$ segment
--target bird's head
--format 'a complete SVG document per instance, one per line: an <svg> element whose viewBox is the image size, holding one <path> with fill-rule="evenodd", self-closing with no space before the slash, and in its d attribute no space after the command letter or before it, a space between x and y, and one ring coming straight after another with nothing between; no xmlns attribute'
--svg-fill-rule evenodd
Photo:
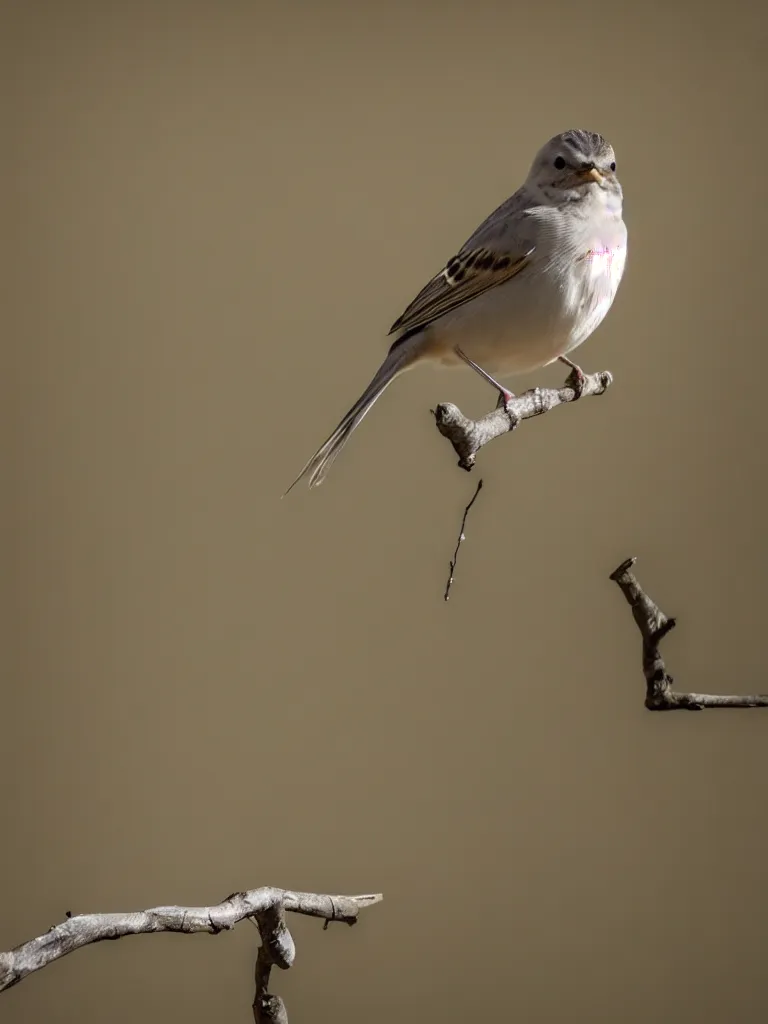
<svg viewBox="0 0 768 1024"><path fill-rule="evenodd" d="M554 136L540 149L533 162L525 184L540 193L551 203L557 204L567 201L577 201L591 195L604 194L604 198L621 203L622 190L616 174L616 161L613 149L600 134L578 129L573 129Z"/></svg>

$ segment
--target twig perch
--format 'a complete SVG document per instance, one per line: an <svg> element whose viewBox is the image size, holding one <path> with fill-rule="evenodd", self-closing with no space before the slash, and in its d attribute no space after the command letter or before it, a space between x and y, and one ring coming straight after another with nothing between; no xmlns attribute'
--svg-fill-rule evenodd
<svg viewBox="0 0 768 1024"><path fill-rule="evenodd" d="M645 708L654 711L685 710L699 711L708 708L743 708L768 706L768 695L718 695L676 692L672 689L673 677L667 673L659 648L661 641L676 625L676 620L665 615L643 590L632 570L636 560L633 556L625 561L610 575L610 579L617 583L632 609L632 614L642 636L642 665L646 683Z"/></svg>
<svg viewBox="0 0 768 1024"><path fill-rule="evenodd" d="M285 911L323 918L325 922L338 921L353 925L361 909L381 901L381 894L351 896L304 893L266 887L257 889L232 894L216 906L204 907L165 906L129 913L95 914L71 916L42 935L0 955L0 991L6 990L53 961L91 943L145 933L168 932L216 934L230 929L245 918L252 919L259 929L261 940L255 971L256 991L253 1006L255 1024L287 1024L287 1014L281 998L267 992L271 967L289 968L294 961L295 947L285 919Z"/></svg>
<svg viewBox="0 0 768 1024"><path fill-rule="evenodd" d="M437 428L452 444L459 458L459 466L468 471L474 466L477 452L495 438L514 430L521 421L548 412L560 405L570 403L580 398L604 393L612 383L612 376L608 371L586 374L579 378L573 371L560 389L531 389L513 398L506 408L501 402L497 408L478 420L470 420L452 403L440 403L434 411Z"/></svg>

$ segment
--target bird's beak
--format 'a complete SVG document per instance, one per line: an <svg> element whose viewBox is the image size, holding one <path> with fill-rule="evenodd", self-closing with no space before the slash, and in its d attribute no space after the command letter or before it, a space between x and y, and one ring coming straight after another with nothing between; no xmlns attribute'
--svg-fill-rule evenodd
<svg viewBox="0 0 768 1024"><path fill-rule="evenodd" d="M603 175L596 167L591 167L582 171L582 176L586 182L587 179L599 183L603 180Z"/></svg>

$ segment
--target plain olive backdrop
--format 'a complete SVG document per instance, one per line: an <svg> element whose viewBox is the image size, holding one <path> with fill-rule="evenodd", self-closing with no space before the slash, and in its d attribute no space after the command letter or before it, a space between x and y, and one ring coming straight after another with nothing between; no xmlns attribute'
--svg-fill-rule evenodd
<svg viewBox="0 0 768 1024"><path fill-rule="evenodd" d="M35 936L71 912L217 902L233 890L266 884L316 891L385 893L354 930L296 920L297 966L274 980L293 1022L490 1021L699 1024L763 1022L768 1014L766 858L768 854L768 712L653 715L643 709L639 634L609 572L634 553L641 582L681 624L665 648L680 687L728 693L766 689L766 273L766 14L754 3L519 4L500 0L270 3L259 0L4 0L0 35L3 49L2 498L3 562L0 949ZM529 423L483 450L473 475L462 473L428 413L439 400L482 414L495 399L474 374L422 368L399 380L372 411L320 490L280 494L380 365L389 324L490 210L520 184L539 145L569 126L601 131L615 146L629 232L628 268L613 311L578 356L585 369L613 371L611 391ZM148 936L92 947L59 961L0 997L3 1023L249 1022L256 931L247 923L223 936ZM441 599L461 513L480 475L486 483L469 524L450 603ZM554 366L517 385L557 384L564 375Z"/></svg>

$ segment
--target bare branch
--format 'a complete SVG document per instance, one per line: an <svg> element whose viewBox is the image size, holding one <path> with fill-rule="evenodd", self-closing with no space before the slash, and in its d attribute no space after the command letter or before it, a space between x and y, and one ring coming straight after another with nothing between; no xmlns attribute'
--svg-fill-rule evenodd
<svg viewBox="0 0 768 1024"><path fill-rule="evenodd" d="M582 397L603 394L612 383L612 375L607 371L583 375L580 379L573 370L560 389L545 389L535 388L513 398L506 407L500 402L496 409L477 421L468 418L452 403L441 403L434 411L437 428L441 434L450 440L459 458L459 466L468 471L474 466L477 452L490 441L516 428L522 420L541 415L561 405L573 402Z"/></svg>
<svg viewBox="0 0 768 1024"><path fill-rule="evenodd" d="M214 934L231 929L242 920L250 919L258 925L261 941L255 970L256 990L253 1011L256 1024L287 1024L287 1015L282 1000L267 991L271 968L288 969L294 961L295 947L285 919L286 911L322 918L325 922L338 921L353 925L361 909L381 901L381 894L351 896L304 893L269 887L262 888L232 894L216 906L206 907L165 906L129 913L95 914L71 916L42 935L0 955L0 991L7 989L53 961L84 946L108 939L116 939L129 935L162 932L198 933L203 932Z"/></svg>
<svg viewBox="0 0 768 1024"><path fill-rule="evenodd" d="M768 707L768 695L718 695L676 692L672 689L673 677L667 673L659 648L661 641L676 625L676 619L667 617L643 590L632 570L636 560L633 556L625 561L610 575L610 579L617 583L632 609L632 613L642 637L642 665L646 683L645 708L654 711L683 710L700 710L718 707L737 708Z"/></svg>
<svg viewBox="0 0 768 1024"><path fill-rule="evenodd" d="M459 549L465 538L464 530L469 512L478 496L484 481L480 479L473 496L465 508L464 511L454 554L449 564L449 575L444 594L444 600L447 602L450 596L450 592L454 579L454 574L458 558Z"/></svg>

